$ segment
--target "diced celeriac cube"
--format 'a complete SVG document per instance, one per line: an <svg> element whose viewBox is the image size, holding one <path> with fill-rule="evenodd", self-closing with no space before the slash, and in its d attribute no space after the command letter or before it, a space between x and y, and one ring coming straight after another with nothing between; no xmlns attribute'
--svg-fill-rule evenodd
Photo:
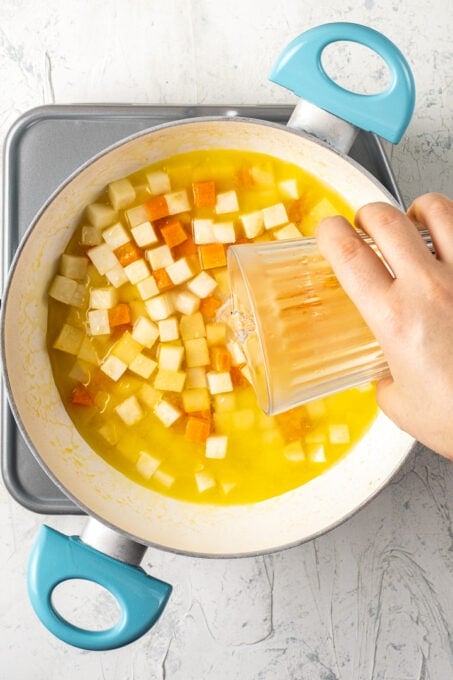
<svg viewBox="0 0 453 680"><path fill-rule="evenodd" d="M137 394L140 399L142 403L150 409L154 409L155 405L162 399L163 394L161 391L157 390L148 383L144 383L139 390Z"/></svg>
<svg viewBox="0 0 453 680"><path fill-rule="evenodd" d="M203 387L198 388L184 389L181 394L183 408L186 413L190 413L206 411L210 409L210 396L207 388Z"/></svg>
<svg viewBox="0 0 453 680"><path fill-rule="evenodd" d="M87 314L88 320L89 333L93 336L100 335L105 335L110 334L110 327L108 313L107 309L96 309L92 310L89 310Z"/></svg>
<svg viewBox="0 0 453 680"><path fill-rule="evenodd" d="M126 425L130 426L136 423L143 418L144 414L143 410L138 400L135 395L132 395L126 399L115 407L115 411L120 417Z"/></svg>
<svg viewBox="0 0 453 680"><path fill-rule="evenodd" d="M230 372L220 372L208 371L206 375L208 383L208 387L211 394L215 395L216 394L233 391L233 387Z"/></svg>
<svg viewBox="0 0 453 680"><path fill-rule="evenodd" d="M135 284L145 279L150 276L150 272L148 266L143 258L134 261L124 267L124 271L129 281L133 284Z"/></svg>
<svg viewBox="0 0 453 680"><path fill-rule="evenodd" d="M105 273L105 275L109 282L116 288L118 288L124 284L128 281L128 279L125 273L124 269L119 262L115 266Z"/></svg>
<svg viewBox="0 0 453 680"><path fill-rule="evenodd" d="M163 391L181 392L183 390L185 381L185 371L172 370L161 368L159 368L153 384L155 389Z"/></svg>
<svg viewBox="0 0 453 680"><path fill-rule="evenodd" d="M56 300L66 304L71 304L71 301L76 291L78 285L75 279L57 274L54 278L48 292L49 296Z"/></svg>
<svg viewBox="0 0 453 680"><path fill-rule="evenodd" d="M166 488L170 488L174 483L175 479L172 475L167 472L162 471L161 469L157 469L153 476L153 480L157 482Z"/></svg>
<svg viewBox="0 0 453 680"><path fill-rule="evenodd" d="M177 214L183 212L189 211L191 208L188 196L187 191L183 189L183 190L176 191L169 193L165 193L165 199L168 207L168 211L169 215Z"/></svg>
<svg viewBox="0 0 453 680"><path fill-rule="evenodd" d="M206 366L210 363L209 349L205 338L195 338L187 340L184 344L185 348L186 367L192 367Z"/></svg>
<svg viewBox="0 0 453 680"><path fill-rule="evenodd" d="M202 271L187 283L187 288L193 293L202 299L209 296L216 289L217 285L217 281L205 271Z"/></svg>
<svg viewBox="0 0 453 680"><path fill-rule="evenodd" d="M283 453L286 459L292 462L300 462L305 460L305 453L301 442L298 440L287 443L284 448Z"/></svg>
<svg viewBox="0 0 453 680"><path fill-rule="evenodd" d="M166 369L176 371L180 369L184 356L184 348L179 345L160 343L159 348L158 357L159 369Z"/></svg>
<svg viewBox="0 0 453 680"><path fill-rule="evenodd" d="M91 224L98 229L102 229L113 223L117 217L117 214L114 209L107 205L98 203L92 203L86 207L86 214L88 219Z"/></svg>
<svg viewBox="0 0 453 680"><path fill-rule="evenodd" d="M145 451L140 451L139 456L136 463L136 468L139 473L146 479L150 479L161 463L161 460L158 458Z"/></svg>
<svg viewBox="0 0 453 680"><path fill-rule="evenodd" d="M193 228L193 232L194 242L197 244L206 244L211 243L215 241L213 230L213 220L206 218L194 218L192 224Z"/></svg>
<svg viewBox="0 0 453 680"><path fill-rule="evenodd" d="M240 220L244 229L244 233L246 237L251 239L256 237L263 233L264 229L264 219L263 214L261 210L257 210L250 213L244 214L240 216Z"/></svg>
<svg viewBox="0 0 453 680"><path fill-rule="evenodd" d="M223 192L217 194L216 199L215 212L218 214L223 214L228 213L235 212L239 210L239 206L236 191L232 190L227 191Z"/></svg>
<svg viewBox="0 0 453 680"><path fill-rule="evenodd" d="M109 245L112 250L114 250L127 243L131 240L128 233L121 223L118 222L103 230L102 233L103 240Z"/></svg>
<svg viewBox="0 0 453 680"><path fill-rule="evenodd" d="M330 443L335 444L346 444L350 442L350 435L349 428L347 424L329 424L329 439Z"/></svg>
<svg viewBox="0 0 453 680"><path fill-rule="evenodd" d="M125 215L131 229L137 226L147 222L149 218L147 209L145 204L141 204L131 208L130 208L125 211Z"/></svg>
<svg viewBox="0 0 453 680"><path fill-rule="evenodd" d="M185 388L189 389L196 388L203 388L207 386L206 371L205 367L190 367L186 369L186 377Z"/></svg>
<svg viewBox="0 0 453 680"><path fill-rule="evenodd" d="M96 350L90 337L85 336L79 350L77 355L79 359L80 359L91 364L98 365L99 363L99 358Z"/></svg>
<svg viewBox="0 0 453 680"><path fill-rule="evenodd" d="M102 243L102 235L101 230L96 227L90 225L86 225L82 227L81 234L81 244L85 246L94 246L98 245Z"/></svg>
<svg viewBox="0 0 453 680"><path fill-rule="evenodd" d="M125 208L134 202L136 194L135 188L128 179L124 178L110 183L108 186L108 193L111 204L116 211Z"/></svg>
<svg viewBox="0 0 453 680"><path fill-rule="evenodd" d="M236 406L236 395L232 392L222 393L214 396L214 407L217 412L231 412L235 410Z"/></svg>
<svg viewBox="0 0 453 680"><path fill-rule="evenodd" d="M138 282L137 281L136 286L137 290L142 300L146 300L159 294L159 289L155 280L153 276L151 275Z"/></svg>
<svg viewBox="0 0 453 680"><path fill-rule="evenodd" d="M113 446L117 444L119 437L117 424L112 422L113 421L108 421L99 427L97 431L103 438L108 444Z"/></svg>
<svg viewBox="0 0 453 680"><path fill-rule="evenodd" d="M174 262L174 259L170 248L166 245L162 245L155 248L150 249L146 251L146 256L153 270L165 268L166 267Z"/></svg>
<svg viewBox="0 0 453 680"><path fill-rule="evenodd" d="M319 445L310 447L308 453L308 457L310 462L317 463L325 463L326 461L325 449L323 445L319 443Z"/></svg>
<svg viewBox="0 0 453 680"><path fill-rule="evenodd" d="M276 203L276 204L266 207L262 210L264 222L264 226L266 230L288 223L289 219L287 214L286 209L283 203Z"/></svg>
<svg viewBox="0 0 453 680"><path fill-rule="evenodd" d="M138 246L143 247L149 246L157 242L158 238L151 223L148 220L132 228L131 231L133 237Z"/></svg>
<svg viewBox="0 0 453 680"><path fill-rule="evenodd" d="M225 345L226 341L226 336L227 328L225 323L219 322L210 322L206 324L206 335L208 346Z"/></svg>
<svg viewBox="0 0 453 680"><path fill-rule="evenodd" d="M119 358L128 366L142 350L142 344L130 333L126 330L113 346L110 353Z"/></svg>
<svg viewBox="0 0 453 680"><path fill-rule="evenodd" d="M156 416L162 423L165 427L169 427L177 421L182 415L182 411L172 404L164 399L162 399L156 403L153 409L153 411Z"/></svg>
<svg viewBox="0 0 453 680"><path fill-rule="evenodd" d="M285 198L297 199L300 196L297 181L296 179L290 179L286 180L278 182L278 188L281 195Z"/></svg>
<svg viewBox="0 0 453 680"><path fill-rule="evenodd" d="M203 493L215 487L216 483L214 478L210 472L204 471L199 471L201 472L196 472L194 476L197 488L200 493Z"/></svg>
<svg viewBox="0 0 453 680"><path fill-rule="evenodd" d="M138 343L147 348L151 348L159 337L159 331L157 325L147 318L148 317L140 316L134 323L131 335Z"/></svg>
<svg viewBox="0 0 453 680"><path fill-rule="evenodd" d="M172 315L175 312L172 298L169 294L165 293L162 294L145 301L147 312L149 316L153 321L157 321L165 319Z"/></svg>
<svg viewBox="0 0 453 680"><path fill-rule="evenodd" d="M69 324L64 324L58 336L53 345L54 348L69 354L77 355L81 346L85 335L82 329Z"/></svg>
<svg viewBox="0 0 453 680"><path fill-rule="evenodd" d="M198 310L200 306L200 298L196 295L187 290L179 290L173 295L173 300L174 306L176 311L180 312L181 314L188 315L192 314Z"/></svg>
<svg viewBox="0 0 453 680"><path fill-rule="evenodd" d="M63 253L60 260L60 273L61 275L72 279L83 280L87 274L88 260L86 257L73 255L65 253Z"/></svg>
<svg viewBox="0 0 453 680"><path fill-rule="evenodd" d="M178 319L173 316L159 321L158 320L158 325L160 340L162 342L170 342L179 339L179 330Z"/></svg>
<svg viewBox="0 0 453 680"><path fill-rule="evenodd" d="M205 454L206 458L213 459L221 459L225 458L227 451L228 441L228 437L225 435L211 435L206 439L205 450Z"/></svg>
<svg viewBox="0 0 453 680"><path fill-rule="evenodd" d="M299 239L303 238L303 236L297 227L294 223L289 223L273 231L273 237L278 240L284 240Z"/></svg>
<svg viewBox="0 0 453 680"><path fill-rule="evenodd" d="M177 260L171 264L165 267L167 273L172 282L176 285L179 285L194 277L195 270L191 261L186 256Z"/></svg>
<svg viewBox="0 0 453 680"><path fill-rule="evenodd" d="M129 369L133 372L139 375L145 379L149 379L149 378L157 367L157 362L143 354L144 353L139 353L131 362L129 365Z"/></svg>
<svg viewBox="0 0 453 680"><path fill-rule="evenodd" d="M270 162L265 161L264 163L257 165L251 166L250 173L255 183L260 185L267 186L271 186L275 183L273 167Z"/></svg>
<svg viewBox="0 0 453 680"><path fill-rule="evenodd" d="M102 275L117 266L120 263L110 247L107 243L103 243L90 249L86 252L88 256L93 263L99 273Z"/></svg>
<svg viewBox="0 0 453 680"><path fill-rule="evenodd" d="M246 362L246 358L244 353L240 345L236 340L231 339L226 342L226 346L229 352L231 357L231 361L233 366L243 366Z"/></svg>
<svg viewBox="0 0 453 680"><path fill-rule="evenodd" d="M194 314L184 315L180 318L179 328L181 336L184 341L195 338L206 337L206 328L202 314L199 312L195 312Z"/></svg>
<svg viewBox="0 0 453 680"><path fill-rule="evenodd" d="M76 307L82 307L85 301L85 295L87 291L87 287L85 283L77 283L75 291L70 301L70 305Z"/></svg>
<svg viewBox="0 0 453 680"><path fill-rule="evenodd" d="M213 229L214 241L220 243L228 244L236 242L236 235L233 221L226 221L224 222L217 222L213 224Z"/></svg>
<svg viewBox="0 0 453 680"><path fill-rule="evenodd" d="M171 185L169 175L163 171L159 170L157 171L148 172L146 176L149 187L152 194L155 195L166 193L171 191Z"/></svg>
<svg viewBox="0 0 453 680"><path fill-rule="evenodd" d="M103 372L116 382L124 374L127 369L127 364L117 357L113 355L109 355L102 363L100 367Z"/></svg>
<svg viewBox="0 0 453 680"><path fill-rule="evenodd" d="M90 297L89 306L93 309L110 309L118 303L119 296L118 295L118 290L112 286L97 288L92 288L90 291Z"/></svg>

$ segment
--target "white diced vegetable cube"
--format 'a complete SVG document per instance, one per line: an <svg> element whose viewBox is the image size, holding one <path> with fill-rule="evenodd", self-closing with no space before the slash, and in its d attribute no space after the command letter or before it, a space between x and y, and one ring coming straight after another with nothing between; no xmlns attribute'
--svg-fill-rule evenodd
<svg viewBox="0 0 453 680"><path fill-rule="evenodd" d="M278 203L267 207L262 210L264 222L265 229L270 229L288 223L289 219L287 214L286 209L283 203Z"/></svg>
<svg viewBox="0 0 453 680"><path fill-rule="evenodd" d="M184 355L184 348L178 345L166 344L161 343L159 347L159 352L158 356L159 368L177 371L181 366Z"/></svg>
<svg viewBox="0 0 453 680"><path fill-rule="evenodd" d="M146 223L149 219L148 210L147 212L146 204L142 204L134 207L130 208L125 211L125 215L131 229L143 223Z"/></svg>
<svg viewBox="0 0 453 680"><path fill-rule="evenodd" d="M244 353L240 345L236 340L231 339L227 341L226 345L231 357L233 367L234 366L243 366L246 362L246 358Z"/></svg>
<svg viewBox="0 0 453 680"><path fill-rule="evenodd" d="M166 272L171 280L175 285L179 285L194 277L195 270L191 262L186 256L177 260L171 264L165 267Z"/></svg>
<svg viewBox="0 0 453 680"><path fill-rule="evenodd" d="M148 383L144 383L138 392L138 395L140 399L148 408L153 409L158 402L162 399L163 393L157 390Z"/></svg>
<svg viewBox="0 0 453 680"><path fill-rule="evenodd" d="M228 191L222 192L217 194L216 199L215 212L218 214L223 214L228 213L235 212L239 210L239 206L236 192L233 189Z"/></svg>
<svg viewBox="0 0 453 680"><path fill-rule="evenodd" d="M278 188L281 195L285 198L297 199L300 195L296 179L289 179L287 180L283 180L278 183Z"/></svg>
<svg viewBox="0 0 453 680"><path fill-rule="evenodd" d="M107 243L103 243L98 246L93 247L87 251L87 255L93 263L99 273L102 275L117 266L120 263L110 247Z"/></svg>
<svg viewBox="0 0 453 680"><path fill-rule="evenodd" d="M289 223L273 231L273 237L278 240L285 240L298 239L303 238L303 236L297 227L294 223Z"/></svg>
<svg viewBox="0 0 453 680"><path fill-rule="evenodd" d="M143 258L134 261L124 267L124 271L129 281L133 284L135 284L142 281L150 276L150 272L148 266Z"/></svg>
<svg viewBox="0 0 453 680"><path fill-rule="evenodd" d="M153 244L157 242L158 238L151 223L148 220L130 229L134 239L138 246L145 247Z"/></svg>
<svg viewBox="0 0 453 680"><path fill-rule="evenodd" d="M236 242L236 235L233 221L226 221L224 222L218 222L214 223L213 227L213 231L214 239L217 242L227 244Z"/></svg>
<svg viewBox="0 0 453 680"><path fill-rule="evenodd" d="M158 247L150 249L146 251L146 256L153 270L164 268L173 263L174 259L170 248L166 244Z"/></svg>
<svg viewBox="0 0 453 680"><path fill-rule="evenodd" d="M225 435L211 435L206 439L205 450L205 454L206 458L215 459L221 459L225 458L227 451L228 441L228 437Z"/></svg>
<svg viewBox="0 0 453 680"><path fill-rule="evenodd" d="M179 328L178 319L173 316L159 321L158 320L158 325L160 340L162 342L168 342L179 339Z"/></svg>
<svg viewBox="0 0 453 680"><path fill-rule="evenodd" d="M206 375L207 376L208 386L210 393L214 395L216 394L233 391L233 386L230 373L228 372L220 372L208 371Z"/></svg>
<svg viewBox="0 0 453 680"><path fill-rule="evenodd" d="M89 222L98 229L102 229L107 226L113 223L117 217L117 213L111 207L104 204L94 203L87 206L86 212Z"/></svg>
<svg viewBox="0 0 453 680"><path fill-rule="evenodd" d="M146 300L159 294L159 289L155 280L153 276L151 275L140 281L136 283L136 287L139 294L142 300Z"/></svg>
<svg viewBox="0 0 453 680"><path fill-rule="evenodd" d="M186 367L192 367L207 366L210 362L209 349L205 338L195 338L187 340L184 344L186 355Z"/></svg>
<svg viewBox="0 0 453 680"><path fill-rule="evenodd" d="M102 235L101 230L96 227L90 225L86 225L82 227L81 234L81 244L85 246L93 246L98 245L102 243Z"/></svg>
<svg viewBox="0 0 453 680"><path fill-rule="evenodd" d="M180 320L180 334L184 341L195 338L206 337L206 328L202 314L199 312L189 315L183 315Z"/></svg>
<svg viewBox="0 0 453 680"><path fill-rule="evenodd" d="M88 261L87 257L73 255L65 253L61 255L60 264L60 274L69 278L79 280L84 279L87 273Z"/></svg>
<svg viewBox="0 0 453 680"><path fill-rule="evenodd" d="M190 367L186 369L186 377L185 388L189 389L196 388L203 388L207 386L206 371L205 367Z"/></svg>
<svg viewBox="0 0 453 680"><path fill-rule="evenodd" d="M89 310L87 315L88 317L88 325L90 334L94 336L97 335L105 335L110 333L110 328L108 312L106 309L96 309L94 310Z"/></svg>
<svg viewBox="0 0 453 680"><path fill-rule="evenodd" d="M329 427L329 441L333 444L346 444L350 442L350 435L349 428L347 424L330 424Z"/></svg>
<svg viewBox="0 0 453 680"><path fill-rule="evenodd" d="M116 249L130 241L129 235L128 233L122 224L118 222L102 231L102 236L105 242L109 245L112 250Z"/></svg>
<svg viewBox="0 0 453 680"><path fill-rule="evenodd" d="M116 382L123 375L127 368L127 364L117 357L111 354L102 363L100 367L103 372Z"/></svg>
<svg viewBox="0 0 453 680"><path fill-rule="evenodd" d="M181 392L183 390L185 381L185 372L182 371L160 368L159 369L153 383L155 389L165 391Z"/></svg>
<svg viewBox="0 0 453 680"><path fill-rule="evenodd" d="M108 193L111 204L116 211L125 208L134 202L136 194L135 188L129 180L124 178L110 183L108 186Z"/></svg>
<svg viewBox="0 0 453 680"><path fill-rule="evenodd" d="M144 451L140 451L139 456L136 463L136 468L139 473L146 479L150 479L161 463L161 460Z"/></svg>
<svg viewBox="0 0 453 680"><path fill-rule="evenodd" d="M157 321L165 319L172 315L175 311L171 295L164 293L147 300L145 303L148 314L153 321Z"/></svg>
<svg viewBox="0 0 453 680"><path fill-rule="evenodd" d="M85 336L83 340L77 355L79 359L84 361L95 365L99 365L99 358L96 350L90 337Z"/></svg>
<svg viewBox="0 0 453 680"><path fill-rule="evenodd" d="M131 362L129 365L129 369L133 372L139 375L145 379L149 379L149 378L157 367L157 362L148 357L141 353L139 353Z"/></svg>
<svg viewBox="0 0 453 680"><path fill-rule="evenodd" d="M116 288L118 288L125 284L128 280L126 274L122 266L119 262L114 267L105 273L105 275L109 282Z"/></svg>
<svg viewBox="0 0 453 680"><path fill-rule="evenodd" d="M71 300L70 305L76 307L82 307L85 301L85 296L87 291L87 287L85 283L77 283L76 289Z"/></svg>
<svg viewBox="0 0 453 680"><path fill-rule="evenodd" d="M107 287L97 288L92 288L90 291L90 299L89 306L93 309L112 309L118 302L119 297L117 289L112 286Z"/></svg>
<svg viewBox="0 0 453 680"><path fill-rule="evenodd" d="M49 296L56 300L70 305L77 288L77 281L71 278L57 274L54 278L48 292Z"/></svg>
<svg viewBox="0 0 453 680"><path fill-rule="evenodd" d="M175 478L170 474L159 469L155 471L153 476L153 480L157 481L158 483L167 488L169 488L175 483Z"/></svg>
<svg viewBox="0 0 453 680"><path fill-rule="evenodd" d="M135 321L131 334L134 340L135 340L143 346L147 348L151 348L159 337L159 331L157 325L146 317L142 316Z"/></svg>
<svg viewBox="0 0 453 680"><path fill-rule="evenodd" d="M202 299L208 297L216 289L217 285L217 281L205 271L202 271L187 283L187 288L193 293Z"/></svg>
<svg viewBox="0 0 453 680"><path fill-rule="evenodd" d="M250 213L244 214L240 216L240 220L243 226L244 232L246 237L252 239L258 236L263 233L264 229L264 219L262 211L258 210Z"/></svg>
<svg viewBox="0 0 453 680"><path fill-rule="evenodd" d="M78 354L84 338L84 332L82 329L69 324L64 324L58 336L53 345L55 349L74 355Z"/></svg>
<svg viewBox="0 0 453 680"><path fill-rule="evenodd" d="M182 415L182 411L167 401L162 399L156 403L153 409L153 412L162 423L165 427L169 427L177 421Z"/></svg>
<svg viewBox="0 0 453 680"><path fill-rule="evenodd" d="M285 445L283 452L286 459L292 462L301 462L305 460L305 454L304 450L300 441L294 441Z"/></svg>
<svg viewBox="0 0 453 680"><path fill-rule="evenodd" d="M213 231L213 220L206 218L195 218L192 225L193 227L193 232L194 242L197 244L206 244L213 243L215 239Z"/></svg>
<svg viewBox="0 0 453 680"><path fill-rule="evenodd" d="M198 310L200 306L200 298L196 295L186 290L179 290L174 294L173 299L175 310L183 314L188 315L192 314Z"/></svg>
<svg viewBox="0 0 453 680"><path fill-rule="evenodd" d="M210 396L206 387L200 387L198 388L184 389L181 394L183 408L186 413L190 413L206 411L210 410Z"/></svg>
<svg viewBox="0 0 453 680"><path fill-rule="evenodd" d="M117 444L119 439L118 428L117 424L110 421L105 423L100 427L98 428L98 432L103 438L107 443L113 446Z"/></svg>
<svg viewBox="0 0 453 680"><path fill-rule="evenodd" d="M130 426L136 423L143 418L144 414L143 410L138 400L134 394L122 402L115 407L115 410L120 417L126 425Z"/></svg>
<svg viewBox="0 0 453 680"><path fill-rule="evenodd" d="M188 196L186 190L180 190L169 193L165 193L165 199L167 204L169 216L183 212L189 211L191 208Z"/></svg>
<svg viewBox="0 0 453 680"><path fill-rule="evenodd" d="M203 493L216 486L215 480L211 473L204 471L196 472L194 476L197 488L200 493Z"/></svg>
<svg viewBox="0 0 453 680"><path fill-rule="evenodd" d="M314 447L311 447L308 453L309 458L310 462L317 463L325 463L326 461L325 449L323 445L319 445Z"/></svg>
<svg viewBox="0 0 453 680"><path fill-rule="evenodd" d="M149 172L146 176L149 187L152 194L155 195L162 194L171 191L171 185L169 175L163 171L159 170L157 171Z"/></svg>
<svg viewBox="0 0 453 680"><path fill-rule="evenodd" d="M250 173L255 183L265 186L271 186L275 183L274 176L274 172L271 164L267 162L259 165L255 165L251 167Z"/></svg>

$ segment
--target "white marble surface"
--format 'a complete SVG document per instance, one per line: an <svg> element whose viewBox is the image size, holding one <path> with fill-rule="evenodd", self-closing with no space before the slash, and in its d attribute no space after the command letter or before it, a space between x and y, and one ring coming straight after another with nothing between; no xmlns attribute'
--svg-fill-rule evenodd
<svg viewBox="0 0 453 680"><path fill-rule="evenodd" d="M0 680L47 680L85 678L92 680L208 680L445 680L453 676L453 465L419 446L384 491L345 524L308 544L268 556L235 560L204 560L148 551L143 565L175 586L170 604L156 627L141 640L121 650L101 653L79 651L54 639L35 618L27 598L25 578L26 560L39 526L44 522L66 533L78 533L84 523L82 517L43 517L29 512L13 501L0 482ZM453 125L452 52L453 18L450 0L364 0L355 3L336 0L232 0L222 3L211 0L121 0L42 0L0 0L0 136L2 141L10 125L22 112L41 104L100 102L222 104L292 103L293 97L265 79L273 61L285 44L312 25L334 20L358 21L379 29L396 42L412 64L418 92L415 116L400 145L387 150L406 202L429 189L453 194ZM103 622L112 610L102 594L89 606L80 596L66 595L66 607Z"/></svg>

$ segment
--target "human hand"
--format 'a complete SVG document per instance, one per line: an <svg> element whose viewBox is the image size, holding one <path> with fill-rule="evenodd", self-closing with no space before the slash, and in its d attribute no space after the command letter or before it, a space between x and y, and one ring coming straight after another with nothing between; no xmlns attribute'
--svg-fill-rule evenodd
<svg viewBox="0 0 453 680"><path fill-rule="evenodd" d="M355 219L356 226L371 236L392 272L393 276L380 258L343 217L329 217L320 223L316 234L319 249L330 263L341 285L357 307L381 346L390 369L390 376L378 381L377 398L379 406L398 426L429 447L453 460L453 292L453 201L440 194L430 193L416 199L406 214L386 203L373 203L360 208ZM434 257L418 232L416 224L429 230L435 250Z"/></svg>

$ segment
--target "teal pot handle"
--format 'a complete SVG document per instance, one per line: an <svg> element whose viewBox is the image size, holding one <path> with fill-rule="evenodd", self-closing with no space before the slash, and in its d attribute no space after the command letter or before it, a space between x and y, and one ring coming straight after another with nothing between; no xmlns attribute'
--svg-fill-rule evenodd
<svg viewBox="0 0 453 680"><path fill-rule="evenodd" d="M133 642L149 630L160 616L169 598L172 589L170 585L146 574L141 568L116 559L86 544L76 536L66 536L46 526L42 526L39 532L30 556L27 575L29 596L33 607L38 617L47 629L62 641L79 648L90 650L108 650L118 648ZM120 608L120 619L113 627L99 631L84 630L66 621L55 609L52 603L52 593L57 585L71 579L85 579L104 587L114 596Z"/></svg>
<svg viewBox="0 0 453 680"><path fill-rule="evenodd" d="M301 98L363 130L375 133L395 144L400 140L410 121L415 106L415 85L410 66L401 52L390 40L376 30L359 24L344 22L336 22L322 25L309 30L294 39L281 53L270 74L270 80L290 90ZM387 88L380 93L370 95L351 92L336 84L327 74L322 65L321 58L323 50L330 44L339 41L348 41L361 44L376 52L385 62L390 72L391 81Z"/></svg>

